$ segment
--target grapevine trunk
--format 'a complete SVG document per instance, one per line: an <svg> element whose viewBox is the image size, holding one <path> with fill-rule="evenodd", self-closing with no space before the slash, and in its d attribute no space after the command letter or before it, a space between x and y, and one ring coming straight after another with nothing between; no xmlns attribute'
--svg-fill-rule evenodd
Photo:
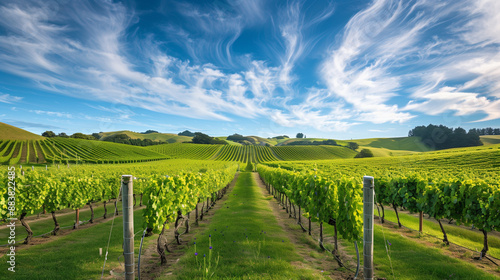
<svg viewBox="0 0 500 280"><path fill-rule="evenodd" d="M20 217L21 224L24 226L28 234L24 241L24 244L29 244L33 236L33 232L30 227L29 225L24 219L27 213L22 213Z"/></svg>
<svg viewBox="0 0 500 280"><path fill-rule="evenodd" d="M438 222L443 233L444 239L443 237L443 242L447 245L449 245L449 243L446 232L445 231L440 219L437 219Z"/></svg>
<svg viewBox="0 0 500 280"><path fill-rule="evenodd" d="M57 233L60 229L60 227L59 222L58 224L55 214L55 212L53 211L51 212L52 216L55 226L55 227L52 232L52 235L57 235Z"/></svg>

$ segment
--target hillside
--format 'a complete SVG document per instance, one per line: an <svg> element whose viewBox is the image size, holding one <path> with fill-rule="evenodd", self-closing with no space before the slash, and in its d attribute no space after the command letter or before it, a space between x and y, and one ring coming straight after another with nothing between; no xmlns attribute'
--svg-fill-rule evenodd
<svg viewBox="0 0 500 280"><path fill-rule="evenodd" d="M17 127L4 123L0 122L0 140L42 140L46 138L27 131Z"/></svg>
<svg viewBox="0 0 500 280"><path fill-rule="evenodd" d="M264 145L269 144L270 146L274 146L278 144L279 142L275 139L269 139L257 136L245 136L245 137L253 139L253 141L255 144L256 145ZM221 136L217 137L214 137L218 139L227 141L229 145L243 145L240 143L229 140L226 139L229 137L225 136Z"/></svg>
<svg viewBox="0 0 500 280"><path fill-rule="evenodd" d="M480 138L484 145L487 145L500 144L500 135L482 135L484 136L480 136Z"/></svg>
<svg viewBox="0 0 500 280"><path fill-rule="evenodd" d="M286 161L305 160L322 160L344 158L353 158L357 153L349 148L337 146L317 145L319 146L302 146L281 146L271 147L272 151L281 159Z"/></svg>
<svg viewBox="0 0 500 280"><path fill-rule="evenodd" d="M101 135L101 139L111 136L119 134L125 134L132 139L149 139L155 141L161 141L169 143L181 143L187 141L191 141L193 137L184 136L180 136L176 134L166 133L156 133L144 134L125 130L123 131L106 132L98 133Z"/></svg>
<svg viewBox="0 0 500 280"><path fill-rule="evenodd" d="M364 139L342 140L335 140L340 146L347 146L348 142L353 142L359 145L358 152L362 149L370 149L376 158L377 157L398 156L412 154L416 152L425 152L431 150L423 144L418 137L398 137L394 138L372 138ZM287 146L296 141L323 141L329 139L323 138L291 138L280 142L276 146Z"/></svg>

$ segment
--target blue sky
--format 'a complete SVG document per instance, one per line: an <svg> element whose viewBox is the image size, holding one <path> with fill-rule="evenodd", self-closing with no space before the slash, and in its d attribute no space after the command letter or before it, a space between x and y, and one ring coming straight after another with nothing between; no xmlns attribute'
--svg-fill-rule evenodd
<svg viewBox="0 0 500 280"><path fill-rule="evenodd" d="M298 131L313 137L340 139L403 136L414 126L432 123L465 128L500 127L500 0L403 1L376 0L372 1L242 1L68 1L16 1L1 1L0 11L0 121L38 133L48 130L70 133L124 130L143 131L150 129L176 133L187 129L220 136L236 133L266 137L285 134L293 137Z"/></svg>

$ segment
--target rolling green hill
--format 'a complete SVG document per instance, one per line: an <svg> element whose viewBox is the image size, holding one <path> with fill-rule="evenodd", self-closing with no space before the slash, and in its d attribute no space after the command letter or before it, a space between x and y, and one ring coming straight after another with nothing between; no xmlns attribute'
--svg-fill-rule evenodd
<svg viewBox="0 0 500 280"><path fill-rule="evenodd" d="M106 132L98 133L101 135L101 139L111 136L119 134L125 134L131 138L132 139L149 139L155 141L161 141L169 143L181 143L187 141L191 141L193 137L184 136L180 136L176 134L164 133L156 133L144 134L125 130L123 131Z"/></svg>
<svg viewBox="0 0 500 280"><path fill-rule="evenodd" d="M155 145L147 147L147 149L163 154L171 158L192 159L209 159L213 157L215 153L219 151L223 145L211 145L184 143L174 143L170 144Z"/></svg>
<svg viewBox="0 0 500 280"><path fill-rule="evenodd" d="M362 149L370 149L376 158L377 157L398 156L412 154L418 152L426 152L431 150L423 144L418 137L399 137L395 138L372 138L364 139L342 140L335 140L340 146L347 146L348 142L356 142L359 146L358 152ZM276 146L286 146L296 141L323 141L329 139L319 138L306 138L302 139L298 138L291 138L281 142Z"/></svg>
<svg viewBox="0 0 500 280"><path fill-rule="evenodd" d="M328 159L349 158L353 158L357 153L349 148L337 146L317 145L319 146L283 146L271 147L271 150L281 159L286 161L303 160L323 160Z"/></svg>
<svg viewBox="0 0 500 280"><path fill-rule="evenodd" d="M42 140L46 138L27 131L5 123L0 122L0 140Z"/></svg>
<svg viewBox="0 0 500 280"><path fill-rule="evenodd" d="M483 135L485 136L480 136L480 138L484 145L500 144L500 135Z"/></svg>

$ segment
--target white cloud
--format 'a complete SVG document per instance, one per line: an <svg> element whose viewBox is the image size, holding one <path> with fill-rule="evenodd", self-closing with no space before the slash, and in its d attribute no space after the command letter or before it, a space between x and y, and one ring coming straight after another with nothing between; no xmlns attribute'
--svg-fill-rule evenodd
<svg viewBox="0 0 500 280"><path fill-rule="evenodd" d="M482 120L490 120L499 117L495 106L500 96L500 64L499 47L500 6L498 1L449 2L437 4L426 1L399 1L379 0L374 2L369 7L352 17L346 26L340 44L333 48L321 69L322 76L332 94L343 99L357 111L357 120L376 123L395 122L403 122L415 117L412 112L435 115L454 110L456 115L466 115L482 112L488 116ZM403 98L414 99L402 108L395 102ZM456 20L450 25L450 14Z"/></svg>
<svg viewBox="0 0 500 280"><path fill-rule="evenodd" d="M42 110L29 110L29 112L35 113L39 115L44 114L44 115L60 117L69 118L73 118L73 116L71 114L62 112L44 111Z"/></svg>
<svg viewBox="0 0 500 280"><path fill-rule="evenodd" d="M0 92L0 102L5 103L11 104L22 100L24 98L16 96L12 96L8 94L1 94Z"/></svg>
<svg viewBox="0 0 500 280"><path fill-rule="evenodd" d="M306 2L291 1L278 8L282 11L270 16L268 2L237 0L226 5L178 3L172 6L189 24L163 23L158 26L168 34L166 39L142 33L136 24L142 17L121 3L72 1L56 9L42 2L14 1L0 5L0 27L6 32L0 33L0 70L29 79L41 89L80 98L107 102L118 105L112 108L99 106L95 109L115 114L117 119L130 121L134 114L127 106L192 118L231 121L234 116L249 118L268 118L284 126L309 126L321 130L340 131L362 122L378 123L403 122L415 117L415 113L438 114L452 110L458 115L481 113L487 115L483 120L500 118L498 106L500 95L500 36L498 31L500 8L498 2L484 0L469 2L453 1L438 3L426 0L403 1L389 0L376 0L351 18L336 39L329 31L311 32L325 21L334 17L331 5L315 14ZM272 34L258 54L232 52L246 28L261 28L266 22ZM297 70L303 61L309 63L310 54L316 58L325 55L319 69L320 81L303 81ZM0 102L20 101L21 97L0 94ZM179 55L168 47L172 44L181 47L190 57ZM99 117L98 121L109 122L110 117ZM329 44L329 50L317 48ZM57 112L41 111L48 115Z"/></svg>

